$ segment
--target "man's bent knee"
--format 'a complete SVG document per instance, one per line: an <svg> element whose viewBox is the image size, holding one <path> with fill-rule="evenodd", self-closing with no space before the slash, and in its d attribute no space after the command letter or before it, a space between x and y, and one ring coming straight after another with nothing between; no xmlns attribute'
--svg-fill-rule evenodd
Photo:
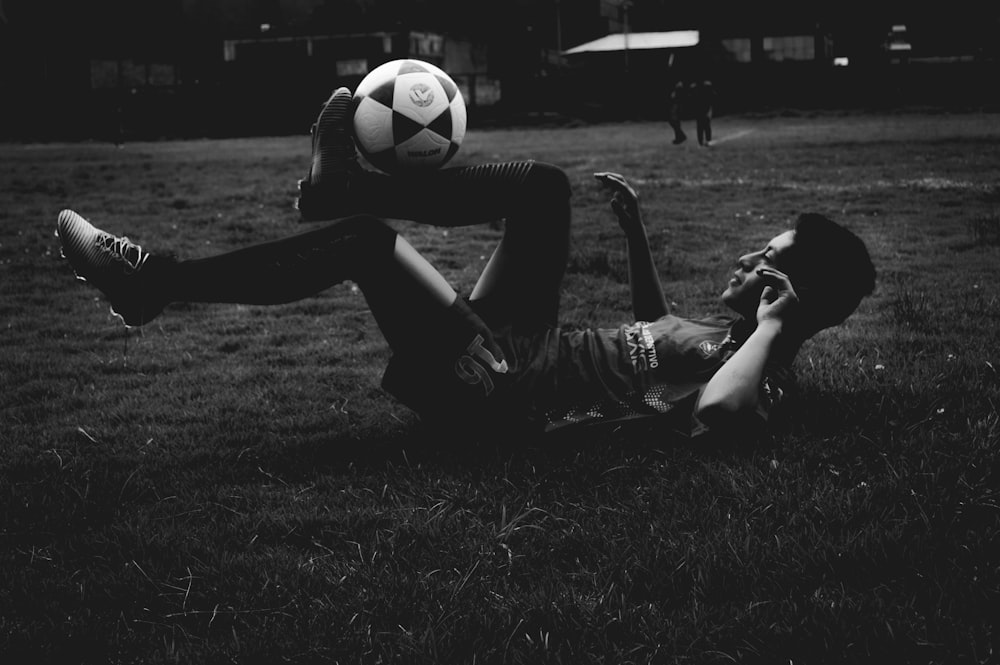
<svg viewBox="0 0 1000 665"><path fill-rule="evenodd" d="M569 179L564 170L554 165L543 162L534 162L528 172L526 184L532 194L531 199L539 197L544 200L561 201L568 201L571 194L571 187Z"/></svg>

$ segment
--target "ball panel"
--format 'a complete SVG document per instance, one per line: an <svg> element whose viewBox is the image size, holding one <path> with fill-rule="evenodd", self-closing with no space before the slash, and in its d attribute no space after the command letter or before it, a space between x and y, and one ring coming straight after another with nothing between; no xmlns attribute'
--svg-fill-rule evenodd
<svg viewBox="0 0 1000 665"><path fill-rule="evenodd" d="M367 96L371 90L386 81L392 81L396 75L400 65L400 61L390 61L375 68L364 77L355 91L355 95L362 95Z"/></svg>
<svg viewBox="0 0 1000 665"><path fill-rule="evenodd" d="M426 73L430 71L430 64L421 61L413 60L402 60L398 62L399 66L396 74L397 76L412 73Z"/></svg>
<svg viewBox="0 0 1000 665"><path fill-rule="evenodd" d="M445 93L447 99L449 103L453 100L455 96L459 91L458 87L448 76L435 75L435 76Z"/></svg>
<svg viewBox="0 0 1000 665"><path fill-rule="evenodd" d="M354 116L354 128L355 138L359 148L365 153L372 153L390 148L394 145L393 136L393 111L370 96L359 100Z"/></svg>
<svg viewBox="0 0 1000 665"><path fill-rule="evenodd" d="M444 92L436 78L426 73L413 73L397 76L395 82L394 98L392 107L397 112L405 115L413 120L426 126L446 108L448 103Z"/></svg>
<svg viewBox="0 0 1000 665"><path fill-rule="evenodd" d="M446 107L438 116L427 125L427 128L450 141L452 136L452 114L451 109Z"/></svg>
<svg viewBox="0 0 1000 665"><path fill-rule="evenodd" d="M424 125L418 122L415 122L404 114L392 111L392 127L393 143L397 145L415 135L424 129Z"/></svg>
<svg viewBox="0 0 1000 665"><path fill-rule="evenodd" d="M423 128L419 133L404 141L397 144L396 151L397 165L408 169L428 167L437 167L444 163L450 143L448 139Z"/></svg>
<svg viewBox="0 0 1000 665"><path fill-rule="evenodd" d="M374 87L368 94L369 97L381 103L387 107L392 108L394 100L395 90L395 79L386 79Z"/></svg>
<svg viewBox="0 0 1000 665"><path fill-rule="evenodd" d="M466 107L462 95L459 93L452 101L450 105L451 114L452 130L451 137L453 141L460 145L463 140L467 129L467 116Z"/></svg>

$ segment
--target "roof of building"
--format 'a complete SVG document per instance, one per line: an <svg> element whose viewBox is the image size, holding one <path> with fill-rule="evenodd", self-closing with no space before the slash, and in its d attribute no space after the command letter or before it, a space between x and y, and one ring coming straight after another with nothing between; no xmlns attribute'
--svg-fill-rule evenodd
<svg viewBox="0 0 1000 665"><path fill-rule="evenodd" d="M609 35L577 46L564 51L563 54L568 55L583 53L648 49L659 49L680 48L694 46L699 43L699 32L695 30L682 30L684 31L618 33Z"/></svg>

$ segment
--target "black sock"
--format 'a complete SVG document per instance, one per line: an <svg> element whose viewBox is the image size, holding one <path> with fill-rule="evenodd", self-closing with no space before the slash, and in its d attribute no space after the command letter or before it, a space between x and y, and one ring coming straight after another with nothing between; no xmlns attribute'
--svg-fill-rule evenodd
<svg viewBox="0 0 1000 665"><path fill-rule="evenodd" d="M381 261L392 259L395 245L396 232L379 219L360 215L340 220L327 226L295 236L256 245L208 258L175 262L158 268L158 287L170 302L203 302L261 304L274 304L290 302L315 294L347 279L357 279Z"/></svg>
<svg viewBox="0 0 1000 665"><path fill-rule="evenodd" d="M297 205L305 219L314 221L363 212L385 217L411 220L446 227L473 225L491 222L515 215L523 216L538 208L567 204L570 193L569 181L562 169L546 163L530 161L516 161L445 169L431 172L392 176L365 170L352 172L345 191L312 186L306 181L300 182L301 196Z"/></svg>

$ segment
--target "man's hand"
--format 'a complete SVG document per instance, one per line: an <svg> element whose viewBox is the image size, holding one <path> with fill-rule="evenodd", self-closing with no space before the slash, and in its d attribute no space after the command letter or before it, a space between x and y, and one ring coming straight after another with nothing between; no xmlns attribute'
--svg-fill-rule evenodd
<svg viewBox="0 0 1000 665"><path fill-rule="evenodd" d="M607 172L594 173L595 178L612 192L611 207L624 233L628 249L629 280L631 291L633 310L636 320L653 321L669 313L669 310L650 249L649 243L639 210L637 193L620 174Z"/></svg>
<svg viewBox="0 0 1000 665"><path fill-rule="evenodd" d="M595 179L611 191L612 195L610 205L623 231L630 233L642 227L642 222L638 202L638 194L622 175L610 172L599 172L594 174Z"/></svg>
<svg viewBox="0 0 1000 665"><path fill-rule="evenodd" d="M770 321L779 323L783 325L788 323L798 309L799 300L787 274L770 267L762 266L757 269L757 274L763 278L766 285L762 292L757 312L758 325Z"/></svg>

